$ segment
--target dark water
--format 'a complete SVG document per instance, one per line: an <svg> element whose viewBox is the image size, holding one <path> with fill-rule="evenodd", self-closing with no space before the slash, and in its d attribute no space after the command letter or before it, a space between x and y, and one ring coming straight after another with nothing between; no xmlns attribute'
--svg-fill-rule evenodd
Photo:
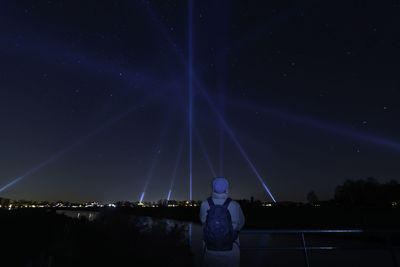
<svg viewBox="0 0 400 267"><path fill-rule="evenodd" d="M323 267L333 267L337 266L344 267L355 267L359 266L368 267L388 267L394 266L392 256L389 251L385 250L371 249L373 250L354 249L350 250L312 251L308 251L308 255L310 267L322 266ZM274 266L301 267L305 266L305 259L303 251L241 251L241 266ZM294 234L267 234L265 235L241 235L240 238L241 247L271 247L298 246L302 245L300 237ZM167 219L162 220L172 227L177 224L185 226L187 236L193 253L195 258L195 262L200 263L203 251L202 238L202 227L198 224ZM308 246L337 246L354 247L381 246L385 244L374 243L370 243L349 239L345 239L333 236L326 235L320 236L311 235L305 236ZM90 220L94 219L98 216L98 212L80 211L56 211L71 217L78 218L85 216ZM151 226L153 219L150 217L140 217L143 222ZM400 251L396 251L396 258L400 261Z"/></svg>

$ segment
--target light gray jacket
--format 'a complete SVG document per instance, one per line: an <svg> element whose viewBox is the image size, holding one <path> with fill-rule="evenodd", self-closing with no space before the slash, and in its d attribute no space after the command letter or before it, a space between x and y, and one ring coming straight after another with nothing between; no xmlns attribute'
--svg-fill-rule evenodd
<svg viewBox="0 0 400 267"><path fill-rule="evenodd" d="M239 267L240 265L240 257L239 240L239 236L233 246L232 251L208 251L203 240L204 252L204 259L203 266L212 267L222 267L220 266ZM228 209L231 215L233 229L236 231L240 231L243 226L245 221L243 213L240 206L237 202L232 200L228 207ZM204 227L207 217L207 212L210 208L207 200L202 202L200 210L200 219ZM212 199L215 205L222 205L228 197L228 193L217 193L213 192Z"/></svg>

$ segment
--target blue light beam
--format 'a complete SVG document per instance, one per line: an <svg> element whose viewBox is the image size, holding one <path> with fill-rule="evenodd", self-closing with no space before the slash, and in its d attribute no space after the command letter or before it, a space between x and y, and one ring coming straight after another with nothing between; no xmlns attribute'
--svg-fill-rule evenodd
<svg viewBox="0 0 400 267"><path fill-rule="evenodd" d="M362 140L366 142L387 147L393 149L400 150L400 142L384 138L377 136L366 134L362 132L344 128L330 123L303 116L279 109L257 105L252 105L244 103L241 99L240 101L230 101L230 104L244 109L251 110L262 111L270 114L274 116L278 117L298 123L307 125L311 127L327 131L328 132L333 133L347 137L353 138L358 140Z"/></svg>
<svg viewBox="0 0 400 267"><path fill-rule="evenodd" d="M172 189L170 189L168 193L167 200L168 202L170 200L171 192L172 194Z"/></svg>
<svg viewBox="0 0 400 267"><path fill-rule="evenodd" d="M1 192L27 177L35 173L44 167L54 162L60 158L65 154L69 152L87 141L92 137L99 134L105 130L126 117L135 110L136 110L142 106L144 102L146 102L150 99L146 98L142 103L136 106L131 108L123 113L108 121L103 125L84 136L80 138L74 143L63 149L54 154L49 158L35 167L28 171L24 174L14 179L9 183L1 188L0 187L0 192Z"/></svg>
<svg viewBox="0 0 400 267"><path fill-rule="evenodd" d="M39 61L57 65L69 69L73 72L80 72L84 71L110 79L119 81L125 86L132 88L133 85L139 85L148 84L152 81L151 77L145 76L143 72L136 69L126 67L121 64L116 64L93 56L89 56L87 51L74 49L58 44L53 43L50 41L32 42L28 39L21 40L9 37L4 34L0 37L0 50L17 54ZM41 36L40 40L45 40L45 38ZM135 87L137 90L139 87ZM34 39L35 37L30 38Z"/></svg>
<svg viewBox="0 0 400 267"><path fill-rule="evenodd" d="M183 149L184 142L185 140L184 135L185 137L185 132L184 130L184 134L180 140L181 140L178 149L178 151L176 159L175 164L173 171L171 180L168 194L167 201L169 201L173 188L173 187L175 183L177 171L179 164L180 163Z"/></svg>
<svg viewBox="0 0 400 267"><path fill-rule="evenodd" d="M141 196L138 203L142 203L148 187L151 181L153 176L154 170L158 162L161 151L162 150L165 137L167 130L168 120L165 120L157 145L154 152L153 161L152 159L151 165L148 172Z"/></svg>
<svg viewBox="0 0 400 267"><path fill-rule="evenodd" d="M188 93L189 97L188 102L188 110L189 132L189 181L190 191L189 193L190 197L190 201L192 201L192 184L193 162L193 142L192 138L193 132L193 0L188 0Z"/></svg>
<svg viewBox="0 0 400 267"><path fill-rule="evenodd" d="M249 166L252 170L266 191L273 201L276 203L276 201L274 197L260 175L256 168L243 148L237 139L235 135L232 130L226 122L204 89L202 88L201 92L203 96L217 116L224 128L227 133L231 138L234 143L240 152L247 162Z"/></svg>
<svg viewBox="0 0 400 267"><path fill-rule="evenodd" d="M143 191L140 198L139 203L142 203L142 201L145 195L145 192Z"/></svg>
<svg viewBox="0 0 400 267"><path fill-rule="evenodd" d="M259 180L262 184L264 188L274 202L276 202L275 199L268 188L265 184L255 167L236 138L233 132L223 118L209 97L207 93L200 83L196 78L193 72L192 66L188 65L188 63L184 57L174 44L168 33L163 25L160 21L155 18L154 13L151 13L151 18L156 21L159 28L164 37L170 45L170 47L175 54L184 66L188 68L190 76L192 80L201 92L203 96L216 114L219 119L226 130L234 142L237 147L240 151ZM188 29L191 29L190 18L192 17L190 16L192 9L192 0L189 0L188 5L188 10L190 11L188 15ZM192 195L192 187L191 185L192 177L190 173L190 199ZM188 31L189 35L189 40L192 35L192 31ZM146 7L149 12L151 10L149 6ZM188 50L192 51L192 47L190 45ZM188 60L190 64L193 61ZM191 163L189 167L191 171Z"/></svg>

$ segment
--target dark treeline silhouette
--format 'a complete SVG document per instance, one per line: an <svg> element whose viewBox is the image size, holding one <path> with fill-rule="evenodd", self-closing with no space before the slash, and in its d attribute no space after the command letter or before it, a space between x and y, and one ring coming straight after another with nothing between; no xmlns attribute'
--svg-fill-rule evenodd
<svg viewBox="0 0 400 267"><path fill-rule="evenodd" d="M5 207L7 207L10 203L11 202L10 199L4 198L0 198L0 206Z"/></svg>
<svg viewBox="0 0 400 267"><path fill-rule="evenodd" d="M167 225L164 221L156 220L151 226L144 224L139 219L117 211L102 211L97 219L90 221L84 218L74 219L61 215L50 209L19 209L15 210L0 210L0 223L2 231L1 238L1 266L21 266L25 267L48 266L54 267L107 266L192 266L192 257L183 226L176 225L172 227Z"/></svg>
<svg viewBox="0 0 400 267"><path fill-rule="evenodd" d="M310 191L307 195L307 202L312 205L318 203L318 198L315 192L314 191Z"/></svg>
<svg viewBox="0 0 400 267"><path fill-rule="evenodd" d="M400 205L400 185L397 181L393 180L387 183L379 183L374 177L368 177L370 178L351 181L353 180L346 180L343 184L336 187L334 197L334 202L340 205L353 206L381 206Z"/></svg>

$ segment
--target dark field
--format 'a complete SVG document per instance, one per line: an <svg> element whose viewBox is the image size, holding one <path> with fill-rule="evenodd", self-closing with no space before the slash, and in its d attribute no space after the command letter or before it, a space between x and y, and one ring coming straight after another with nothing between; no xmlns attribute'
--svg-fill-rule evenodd
<svg viewBox="0 0 400 267"><path fill-rule="evenodd" d="M30 267L43 266L59 267L68 266L139 266L143 265L150 266L193 266L192 257L183 228L178 226L170 228L162 221L157 221L150 227L141 223L125 213L103 211L97 220L91 222L86 219L77 219L69 218L63 215L56 214L55 210L31 210L0 211L0 219L2 231L1 240L1 249L2 261L0 265L9 267L18 266Z"/></svg>

